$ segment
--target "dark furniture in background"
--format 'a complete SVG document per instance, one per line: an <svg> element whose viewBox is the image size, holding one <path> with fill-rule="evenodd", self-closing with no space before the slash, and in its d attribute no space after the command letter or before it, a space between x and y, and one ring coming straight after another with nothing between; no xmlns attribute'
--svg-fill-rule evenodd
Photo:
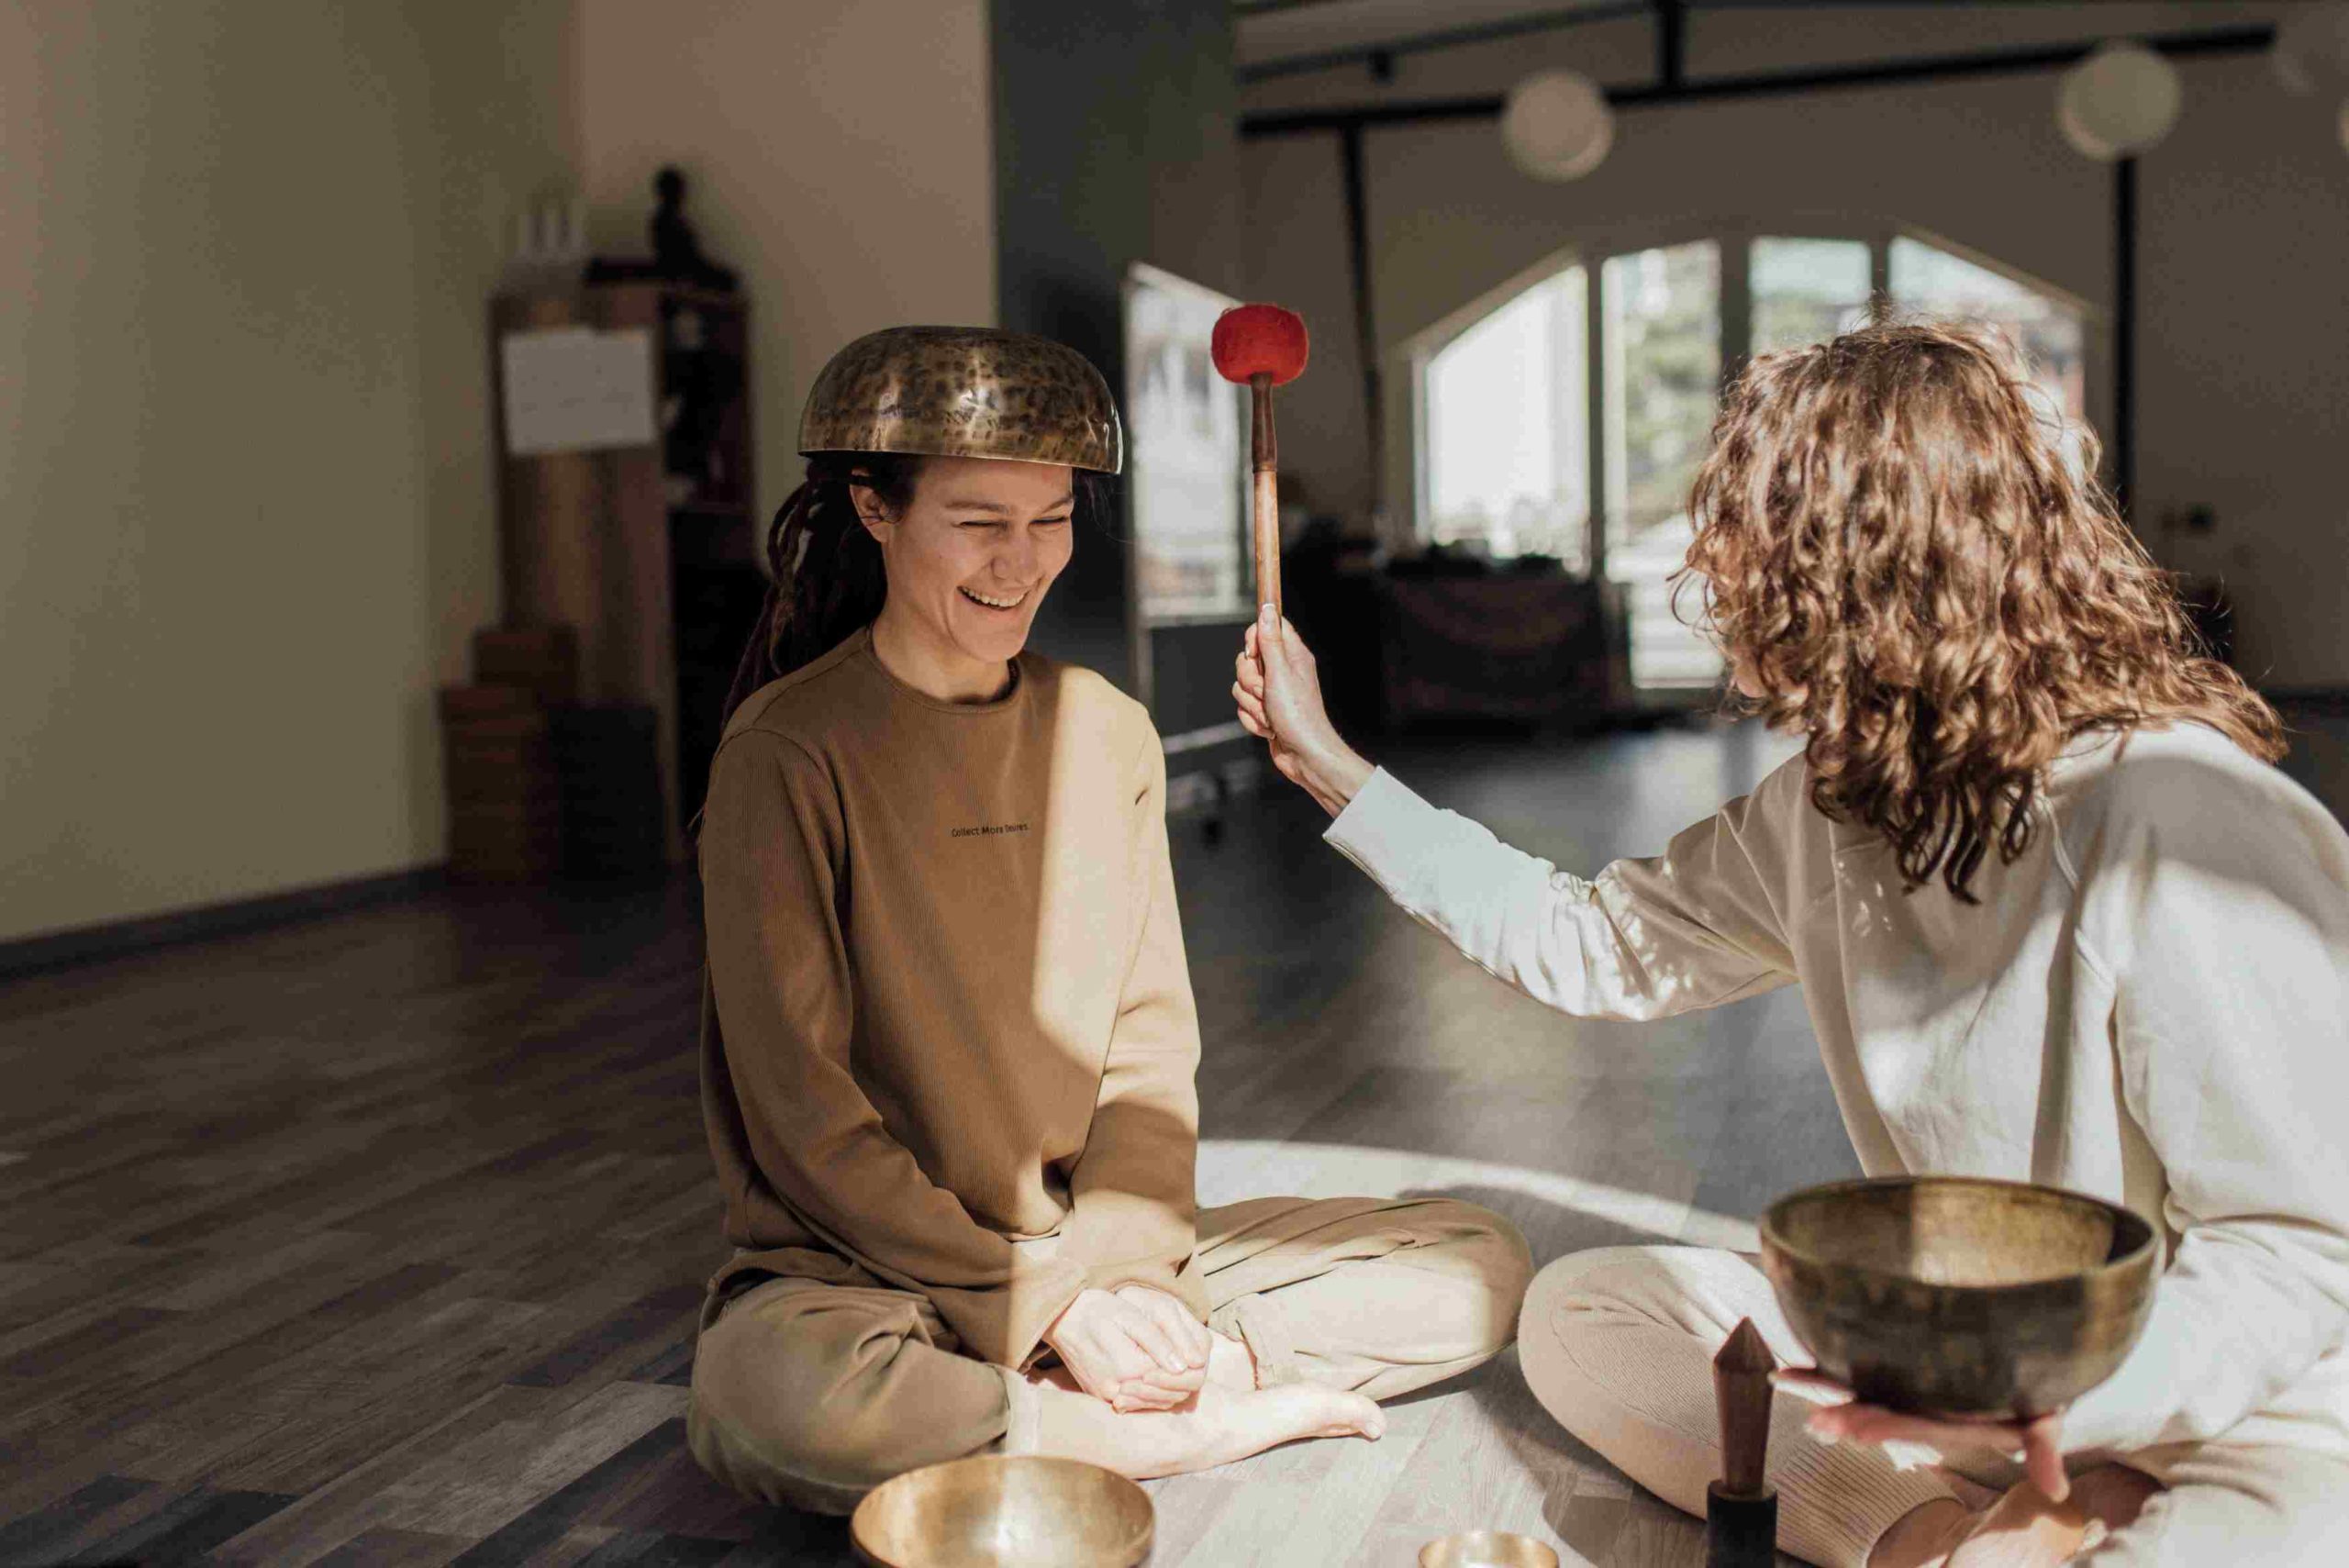
<svg viewBox="0 0 2349 1568"><path fill-rule="evenodd" d="M449 823L448 866L451 879L466 882L529 882L547 880L562 868L561 790L553 762L550 709L531 690L518 686L479 684L444 687L438 697L443 743L443 771Z"/></svg>
<svg viewBox="0 0 2349 1568"><path fill-rule="evenodd" d="M1606 721L1613 703L1618 661L1609 628L1620 637L1620 618L1607 614L1604 584L1555 572L1408 573L1390 570L1377 579L1384 716L1389 727L1403 728L1430 720L1473 720L1596 728Z"/></svg>
<svg viewBox="0 0 2349 1568"><path fill-rule="evenodd" d="M700 805L724 697L766 584L755 558L746 302L730 293L657 280L502 296L492 304L493 338L542 328L643 328L651 338L656 439L639 446L500 458L500 521L504 624L477 639L474 684L444 692L442 708L451 751L451 873L462 877L534 880L554 873L608 878L649 873L685 857L685 827Z"/></svg>
<svg viewBox="0 0 2349 1568"><path fill-rule="evenodd" d="M1346 537L1329 520L1316 520L1283 554L1284 612L1316 656L1326 710L1341 734L1357 737L1384 729L1381 606L1375 545L1370 540Z"/></svg>

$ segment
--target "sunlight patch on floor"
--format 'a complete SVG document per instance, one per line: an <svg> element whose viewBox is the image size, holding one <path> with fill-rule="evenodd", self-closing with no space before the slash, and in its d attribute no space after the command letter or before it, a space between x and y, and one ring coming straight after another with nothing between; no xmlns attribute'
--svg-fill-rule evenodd
<svg viewBox="0 0 2349 1568"><path fill-rule="evenodd" d="M1261 1195L1335 1196L1396 1196L1415 1192L1477 1187L1511 1191L1643 1232L1689 1244L1750 1252L1759 1249L1754 1223L1666 1198L1561 1174L1502 1163L1362 1146L1208 1139L1200 1142L1197 1184L1200 1205L1211 1207Z"/></svg>

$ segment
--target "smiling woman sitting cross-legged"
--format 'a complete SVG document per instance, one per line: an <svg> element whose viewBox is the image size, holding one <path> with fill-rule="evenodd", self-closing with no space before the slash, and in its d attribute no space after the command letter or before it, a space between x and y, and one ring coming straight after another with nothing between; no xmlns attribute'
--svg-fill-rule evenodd
<svg viewBox="0 0 2349 1568"><path fill-rule="evenodd" d="M1200 1214L1194 1204L1198 1040L1165 840L1163 751L1144 711L1096 674L1024 651L1038 606L1073 554L1076 517L1119 462L1120 429L1105 384L1074 351L1037 339L956 328L900 328L852 343L819 376L802 430L809 479L779 513L769 546L776 584L743 661L698 837L710 963L703 1015L705 1109L736 1253L711 1282L695 1372L689 1440L705 1467L748 1495L835 1511L903 1469L982 1451L1070 1455L1144 1477L1220 1464L1297 1438L1380 1435L1382 1400L1475 1367L1508 1344L1530 1269L1522 1240L1500 1218L1452 1200L1261 1199Z"/></svg>

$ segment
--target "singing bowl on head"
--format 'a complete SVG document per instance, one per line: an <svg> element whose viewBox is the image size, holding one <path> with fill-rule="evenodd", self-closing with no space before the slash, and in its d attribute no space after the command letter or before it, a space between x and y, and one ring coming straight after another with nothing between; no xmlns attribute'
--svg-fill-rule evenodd
<svg viewBox="0 0 2349 1568"><path fill-rule="evenodd" d="M1899 1412L2024 1418L2059 1409L2111 1375L2134 1344L2150 1306L2157 1255L2152 1226L2124 1207L2036 1184L1959 1177L1898 1177L1839 1183L1798 1191L1772 1204L1760 1227L1764 1267L1794 1329L1824 1371L1868 1402Z"/></svg>
<svg viewBox="0 0 2349 1568"><path fill-rule="evenodd" d="M898 1475L866 1496L851 1518L852 1540L860 1559L879 1568L1135 1568L1151 1551L1154 1529L1152 1505L1139 1485L1111 1471L1073 1459L984 1456L944 1462Z"/></svg>

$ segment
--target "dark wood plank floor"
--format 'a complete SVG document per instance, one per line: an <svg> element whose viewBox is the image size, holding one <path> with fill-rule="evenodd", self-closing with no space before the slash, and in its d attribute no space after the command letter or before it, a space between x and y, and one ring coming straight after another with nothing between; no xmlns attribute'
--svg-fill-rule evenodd
<svg viewBox="0 0 2349 1568"><path fill-rule="evenodd" d="M0 1562L846 1562L841 1525L741 1504L702 1478L681 1443L698 1285L723 1251L696 1106L692 1031L699 964L689 887L613 895L453 892L290 928L14 981L0 999ZM1263 1190L1459 1191L1510 1214L1542 1257L1633 1237L1730 1241L1777 1190L1853 1168L1797 1001L1788 994L1652 1029L1573 1023L1508 994L1398 914L1317 838L1319 812L1283 787L1232 806L1219 842L1178 821L1177 872L1205 1029L1203 1193L1211 1202ZM1405 1562L1430 1535L1481 1523L1532 1529L1600 1564L1696 1562L1698 1531L1581 1451L1524 1394L1510 1356L1452 1389L1405 1403L1382 1444L1315 1444L1158 1486L1162 1564ZM1627 736L1597 742L1419 744L1397 771L1523 845L1580 868L1645 848L1752 783L1782 749L1748 729Z"/></svg>

